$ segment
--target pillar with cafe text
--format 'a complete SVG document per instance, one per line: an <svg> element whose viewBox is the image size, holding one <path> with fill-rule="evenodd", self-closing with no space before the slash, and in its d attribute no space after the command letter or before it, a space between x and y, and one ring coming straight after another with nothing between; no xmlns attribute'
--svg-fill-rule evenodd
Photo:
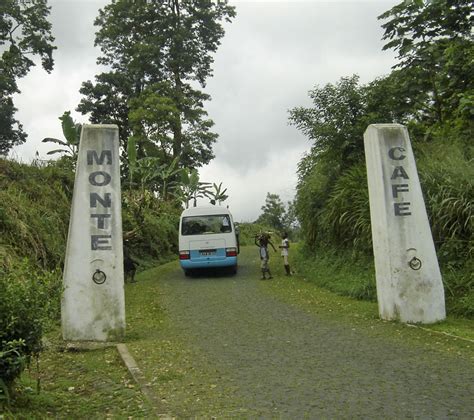
<svg viewBox="0 0 474 420"><path fill-rule="evenodd" d="M414 157L406 127L398 124L375 124L369 126L364 135L364 140L370 203L370 212L376 275L377 295L380 317L387 320L398 320L409 323L433 323L445 319L445 302L443 285Z"/></svg>
<svg viewBox="0 0 474 420"><path fill-rule="evenodd" d="M118 341L123 338L125 330L125 315L121 199L119 145L118 127L114 125L84 125L82 129L77 164L63 279L64 287L62 303L62 331L64 339L70 341Z"/></svg>

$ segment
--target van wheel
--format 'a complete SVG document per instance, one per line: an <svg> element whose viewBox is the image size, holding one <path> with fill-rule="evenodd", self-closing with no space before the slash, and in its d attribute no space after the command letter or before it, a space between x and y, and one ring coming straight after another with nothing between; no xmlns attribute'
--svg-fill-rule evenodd
<svg viewBox="0 0 474 420"><path fill-rule="evenodd" d="M189 270L184 270L184 275L187 277L189 277L191 273L190 272Z"/></svg>

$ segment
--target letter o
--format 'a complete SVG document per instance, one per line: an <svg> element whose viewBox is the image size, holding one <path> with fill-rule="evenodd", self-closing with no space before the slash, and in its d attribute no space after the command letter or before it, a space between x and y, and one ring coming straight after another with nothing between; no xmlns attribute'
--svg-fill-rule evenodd
<svg viewBox="0 0 474 420"><path fill-rule="evenodd" d="M401 160L405 159L406 156L402 153L406 150L402 147L393 147L395 148L391 148L388 152L389 157L393 160ZM396 150L400 152L400 155L397 157L395 154Z"/></svg>
<svg viewBox="0 0 474 420"><path fill-rule="evenodd" d="M89 181L91 185L98 186L104 186L109 184L111 180L111 176L107 172L101 171L95 171L97 172L92 172L89 176ZM100 182L95 178L98 176L102 176L103 180Z"/></svg>

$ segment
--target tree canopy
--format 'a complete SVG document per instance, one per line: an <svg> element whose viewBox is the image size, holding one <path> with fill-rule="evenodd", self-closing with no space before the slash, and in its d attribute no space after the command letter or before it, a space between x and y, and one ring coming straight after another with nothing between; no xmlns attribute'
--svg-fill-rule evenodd
<svg viewBox="0 0 474 420"><path fill-rule="evenodd" d="M3 0L0 4L0 45L4 50L0 58L0 155L5 154L14 146L25 142L26 136L21 123L15 119L14 115L17 110L14 105L12 95L19 92L17 80L25 76L35 64L31 56L40 56L42 67L49 73L52 69L54 64L52 54L55 48L52 44L54 39L51 33L51 24L47 19L50 9L47 5L47 0L36 0L32 2L20 2L16 0Z"/></svg>
<svg viewBox="0 0 474 420"><path fill-rule="evenodd" d="M235 15L234 8L225 1L198 0L190 1L169 0L156 2L118 0L101 10L94 24L100 28L96 34L95 44L100 47L102 53L97 63L110 67L110 71L99 74L94 83L90 81L84 82L80 92L85 95L77 109L84 114L90 113L91 122L114 123L119 124L121 140L124 147L129 136L135 137L139 157L153 156L169 162L180 156L180 166L197 167L207 163L213 158L212 146L218 136L211 131L213 124L204 108L204 102L211 97L197 89L197 85L204 87L207 78L212 75L213 54L217 49L224 34L223 21L230 21Z"/></svg>
<svg viewBox="0 0 474 420"><path fill-rule="evenodd" d="M385 32L382 39L387 41L383 49L394 49L398 54L399 61L394 68L404 70L398 73L400 81L401 93L417 107L418 115L428 123L442 123L446 120L451 120L459 116L468 101L472 104L474 97L474 45L472 37L472 30L474 19L472 0L405 0L379 16L379 19L386 21L381 25Z"/></svg>

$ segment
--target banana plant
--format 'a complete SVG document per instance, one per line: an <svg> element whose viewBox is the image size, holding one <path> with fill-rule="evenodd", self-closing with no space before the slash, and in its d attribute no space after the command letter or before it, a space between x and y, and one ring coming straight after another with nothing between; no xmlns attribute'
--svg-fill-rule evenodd
<svg viewBox="0 0 474 420"><path fill-rule="evenodd" d="M212 183L206 182L201 182L199 179L199 174L197 169L183 169L181 177L181 190L178 197L185 205L187 209L189 206L189 201L193 200L193 206L196 207L197 205L197 199L207 197L209 197L210 192L209 189Z"/></svg>
<svg viewBox="0 0 474 420"><path fill-rule="evenodd" d="M209 194L211 205L215 205L217 202L220 206L222 202L226 200L229 196L225 194L227 190L227 188L223 189L222 186L222 182L218 185L215 183L212 184L214 191L211 191Z"/></svg>
<svg viewBox="0 0 474 420"><path fill-rule="evenodd" d="M137 161L137 165L141 176L142 188L147 188L153 191L159 192L161 196L165 199L169 196L171 190L179 185L179 181L180 173L184 170L177 167L179 162L179 155L169 164L168 163L162 164L160 162L160 158L154 157L146 157Z"/></svg>
<svg viewBox="0 0 474 420"><path fill-rule="evenodd" d="M52 143L59 144L65 148L55 149L47 152L48 155L59 154L57 153L68 155L76 162L77 158L78 150L82 125L76 122L72 119L70 111L65 111L60 118L63 133L65 140L58 139L54 138L45 138L41 141L44 143Z"/></svg>
<svg viewBox="0 0 474 420"><path fill-rule="evenodd" d="M132 187L135 177L139 178L142 191L146 189L159 193L164 199L168 198L172 190L177 188L180 184L179 179L183 169L178 167L180 156L175 157L171 163L162 163L162 159L158 157L150 156L139 159L137 159L137 150L135 138L130 137L127 144L127 151L129 167L129 176L130 186Z"/></svg>

